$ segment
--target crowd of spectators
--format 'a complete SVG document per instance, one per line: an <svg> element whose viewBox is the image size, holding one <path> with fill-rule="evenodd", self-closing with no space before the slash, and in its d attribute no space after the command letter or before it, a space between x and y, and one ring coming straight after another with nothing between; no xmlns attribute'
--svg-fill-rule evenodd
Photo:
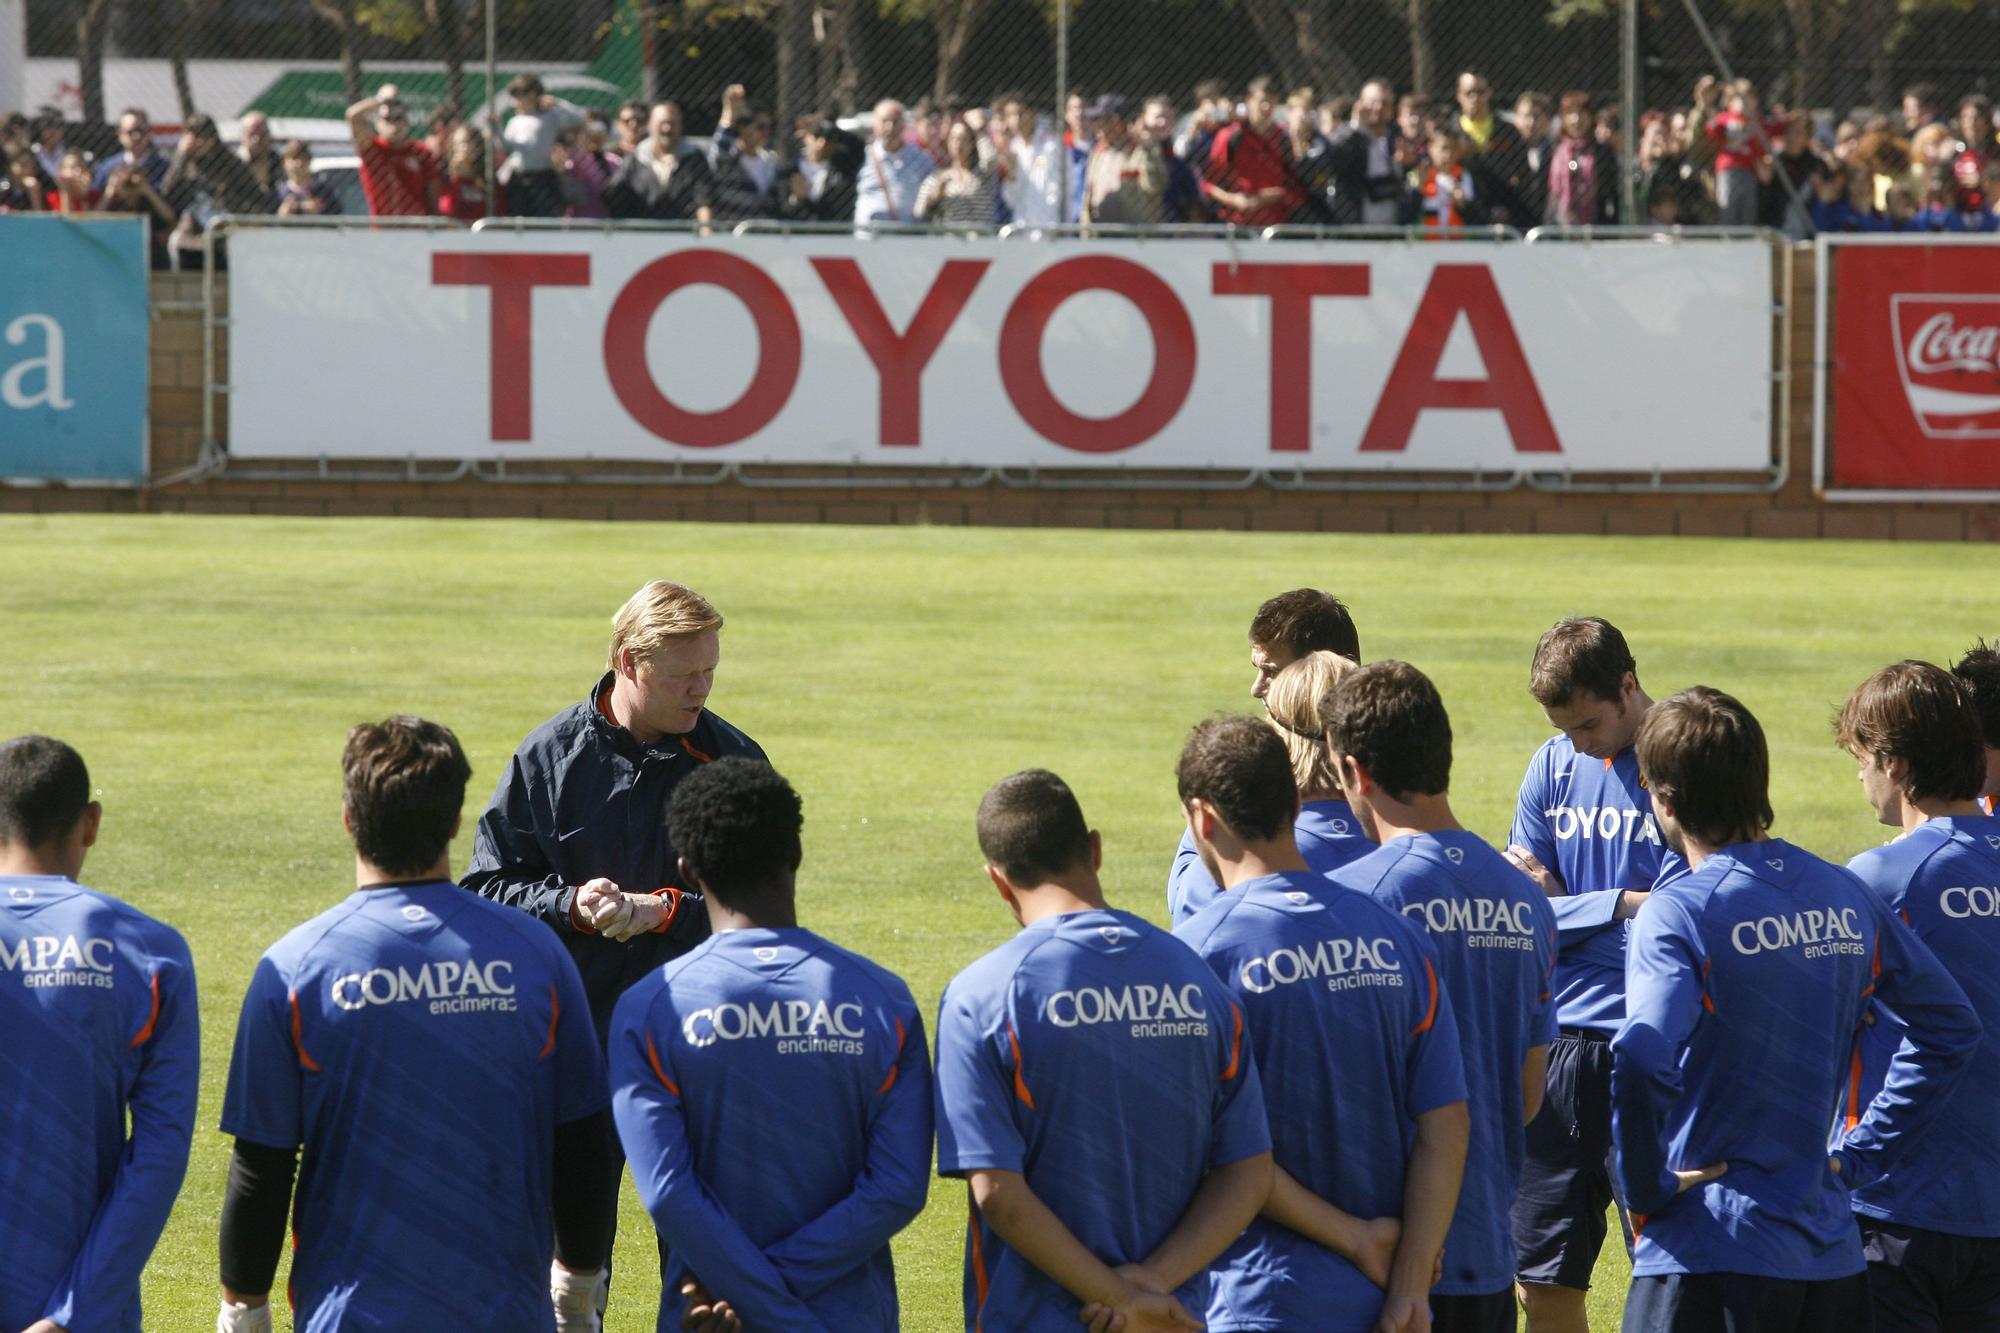
<svg viewBox="0 0 2000 1333"><path fill-rule="evenodd" d="M1644 112L1630 153L1615 110L1587 92L1520 92L1504 112L1482 73L1464 71L1447 103L1373 79L1348 96L1253 79L1240 92L1213 80L1196 87L1185 115L1172 97L1069 94L1058 124L1047 121L1024 93L1001 93L987 106L884 100L851 129L830 118L806 118L782 136L769 110L732 84L706 141L684 138L685 112L676 101L626 102L612 117L553 97L535 75L520 75L506 89L511 105L490 156L481 128L440 110L420 130L394 84L347 109L361 189L373 216L443 216L467 225L486 217L633 219L727 225L758 219L973 229L1181 224L1414 227L1444 233L1495 226L1773 227L1801 239L1820 231L2000 231L2000 149L1988 100L1967 95L1948 118L1931 84L1907 89L1898 116L1871 113L1836 123L1802 108L1765 107L1750 82L1701 78L1684 106ZM61 116L9 117L0 138L0 211L150 213L159 261L176 264L203 247L206 222L222 213L333 214L342 206L300 141L277 147L262 113L245 114L232 149L206 114L189 117L172 156L159 152L146 112L134 107L118 118L117 149L96 157L68 144ZM1636 215L1623 213L1628 178Z"/></svg>

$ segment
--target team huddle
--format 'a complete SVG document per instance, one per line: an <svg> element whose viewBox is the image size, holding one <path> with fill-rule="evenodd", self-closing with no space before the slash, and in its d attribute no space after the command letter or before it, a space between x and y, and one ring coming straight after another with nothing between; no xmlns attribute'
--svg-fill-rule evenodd
<svg viewBox="0 0 2000 1333"><path fill-rule="evenodd" d="M607 671L585 698L527 736L502 774L460 881L449 864L471 766L448 728L406 715L352 729L341 762L357 889L265 952L242 999L220 1124L235 1141L219 1228L219 1333L266 1330L288 1223L294 1250L287 1296L298 1329L600 1330L625 1168L659 1234L663 1329L886 1331L900 1327L890 1242L924 1207L932 1170L967 1182L963 1322L970 1331L1500 1332L1586 1329L1583 1298L1615 1208L1633 1256L1626 1333L2000 1330L2000 883L2000 654L1981 643L1952 668L1898 661L1855 687L1834 727L1876 818L1901 834L1841 868L1771 834L1770 757L1759 721L1731 695L1700 685L1654 702L1620 631L1593 616L1560 621L1534 649L1529 690L1557 732L1530 761L1504 851L1460 826L1450 807L1452 725L1436 686L1412 664L1365 660L1347 608L1309 588L1264 603L1248 634L1264 716L1209 718L1186 738L1174 774L1187 828L1167 878L1169 932L1105 902L1099 838L1061 778L1034 768L994 783L975 814L986 876L1021 929L945 988L931 1041L905 982L798 922L803 802L755 742L708 710L723 618L691 589L652 582L615 616ZM183 1183L197 1107L200 1019L190 952L178 931L77 881L102 819L82 757L59 740L23 735L0 747L0 1333L137 1333L140 1277Z"/></svg>

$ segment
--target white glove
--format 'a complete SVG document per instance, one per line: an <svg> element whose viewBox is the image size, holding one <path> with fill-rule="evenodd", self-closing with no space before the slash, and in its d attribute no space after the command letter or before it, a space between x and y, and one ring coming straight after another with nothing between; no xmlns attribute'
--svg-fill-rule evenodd
<svg viewBox="0 0 2000 1333"><path fill-rule="evenodd" d="M273 1325L270 1305L268 1301L255 1307L231 1302L225 1299L220 1302L216 1326L217 1333L271 1333Z"/></svg>
<svg viewBox="0 0 2000 1333"><path fill-rule="evenodd" d="M605 1271L573 1272L553 1262L550 1272L550 1287L557 1333L601 1333L599 1290L606 1277Z"/></svg>

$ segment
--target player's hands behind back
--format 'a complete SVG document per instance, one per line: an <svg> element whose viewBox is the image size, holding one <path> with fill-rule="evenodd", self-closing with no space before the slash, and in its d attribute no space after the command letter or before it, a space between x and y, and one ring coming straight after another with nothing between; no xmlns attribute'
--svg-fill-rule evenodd
<svg viewBox="0 0 2000 1333"><path fill-rule="evenodd" d="M684 1301L680 1327L688 1333L739 1333L742 1326L740 1318L728 1304L715 1298L697 1279L687 1278L680 1284L679 1291Z"/></svg>

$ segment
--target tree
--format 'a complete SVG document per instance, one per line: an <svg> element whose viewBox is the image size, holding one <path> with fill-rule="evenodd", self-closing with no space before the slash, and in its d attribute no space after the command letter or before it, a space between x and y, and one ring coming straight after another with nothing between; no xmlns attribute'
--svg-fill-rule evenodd
<svg viewBox="0 0 2000 1333"><path fill-rule="evenodd" d="M361 100L364 95L363 80L356 40L356 23L355 0L310 0L313 12L335 29L339 41L340 59L346 98L350 104Z"/></svg>
<svg viewBox="0 0 2000 1333"><path fill-rule="evenodd" d="M1289 88L1307 84L1319 90L1358 89L1363 77L1359 67L1332 35L1332 5L1329 0L1244 0L1244 7L1253 28L1276 64L1281 81Z"/></svg>
<svg viewBox="0 0 2000 1333"><path fill-rule="evenodd" d="M111 0L82 0L78 7L77 34L79 76L84 123L101 125L105 119L103 87L103 47Z"/></svg>

